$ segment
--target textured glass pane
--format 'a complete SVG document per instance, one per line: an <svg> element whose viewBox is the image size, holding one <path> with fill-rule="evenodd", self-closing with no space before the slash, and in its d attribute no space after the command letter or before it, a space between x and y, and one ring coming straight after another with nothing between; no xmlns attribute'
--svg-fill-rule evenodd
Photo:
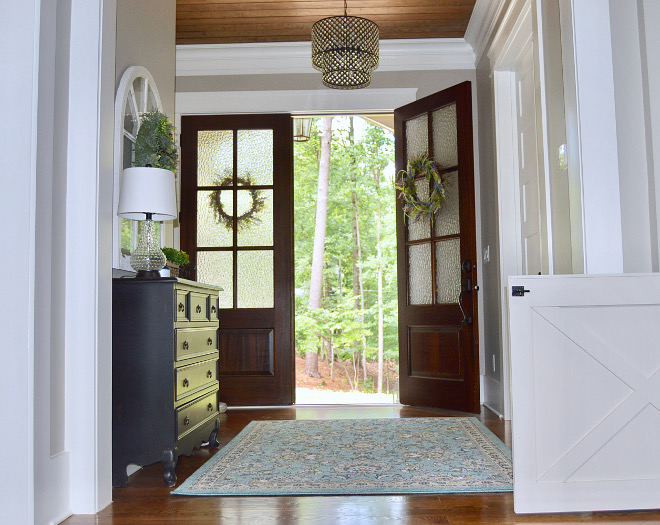
<svg viewBox="0 0 660 525"><path fill-rule="evenodd" d="M233 190L218 190L216 191L198 191L197 208L198 212L197 221L197 246L204 247L228 247L233 245L233 226L232 222L233 212Z"/></svg>
<svg viewBox="0 0 660 525"><path fill-rule="evenodd" d="M428 155L428 115L424 114L406 122L406 141L407 161L413 158L417 158Z"/></svg>
<svg viewBox="0 0 660 525"><path fill-rule="evenodd" d="M455 171L450 173L446 174L445 194L445 199L440 210L434 216L434 230L436 236L454 235L460 233L459 213L459 186L458 172Z"/></svg>
<svg viewBox="0 0 660 525"><path fill-rule="evenodd" d="M138 127L137 116L136 109L134 103L134 99L132 93L129 91L124 110L124 130L126 131L135 137L137 135Z"/></svg>
<svg viewBox="0 0 660 525"><path fill-rule="evenodd" d="M460 240L461 239L451 239L442 241L436 243L436 272L437 302L441 304L453 303L457 303L461 288Z"/></svg>
<svg viewBox="0 0 660 525"><path fill-rule="evenodd" d="M237 190L237 205L238 225L237 240L238 246L273 246L273 190Z"/></svg>
<svg viewBox="0 0 660 525"><path fill-rule="evenodd" d="M219 300L220 308L233 308L233 252L217 252L197 251L197 281L204 283L220 286L225 290L219 293Z"/></svg>
<svg viewBox="0 0 660 525"><path fill-rule="evenodd" d="M133 166L133 153L134 143L131 139L124 135L123 140L123 151L122 153L123 157L122 164L122 170Z"/></svg>
<svg viewBox="0 0 660 525"><path fill-rule="evenodd" d="M435 111L432 116L434 158L440 165L445 167L458 165L457 140L456 107L455 103Z"/></svg>
<svg viewBox="0 0 660 525"><path fill-rule="evenodd" d="M133 82L133 89L135 97L137 108L139 113L145 112L146 108L145 99L145 79L142 77L137 77Z"/></svg>
<svg viewBox="0 0 660 525"><path fill-rule="evenodd" d="M237 308L274 308L274 289L273 250L260 250L258 251L239 251L237 255Z"/></svg>
<svg viewBox="0 0 660 525"><path fill-rule="evenodd" d="M121 242L121 253L125 255L129 255L132 253L133 243L133 221L129 219L121 218L120 220Z"/></svg>
<svg viewBox="0 0 660 525"><path fill-rule="evenodd" d="M410 246L408 253L409 275L409 282L410 304L413 305L432 304L433 293L432 288L431 253L431 246L429 242L423 244Z"/></svg>
<svg viewBox="0 0 660 525"><path fill-rule="evenodd" d="M418 240L428 238L430 238L430 218L420 218L416 220L414 218L406 217L406 221L408 225L408 240ZM423 200L429 200L429 182L425 179L416 180L417 195Z"/></svg>
<svg viewBox="0 0 660 525"><path fill-rule="evenodd" d="M227 178L231 178L233 174L233 131L221 130L223 131L198 131L198 171L197 184L200 186L210 186L219 185L221 180Z"/></svg>
<svg viewBox="0 0 660 525"><path fill-rule="evenodd" d="M249 179L253 185L273 185L273 130L239 130L237 141L237 154L238 158L237 167L238 171L237 176L243 179Z"/></svg>

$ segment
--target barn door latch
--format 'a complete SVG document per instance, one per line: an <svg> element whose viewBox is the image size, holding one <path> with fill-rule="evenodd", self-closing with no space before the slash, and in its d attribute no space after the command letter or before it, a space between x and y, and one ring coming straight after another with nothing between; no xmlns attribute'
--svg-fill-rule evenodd
<svg viewBox="0 0 660 525"><path fill-rule="evenodd" d="M525 289L524 286L512 286L512 296L515 297L520 297L524 296L525 293L530 293L530 290Z"/></svg>

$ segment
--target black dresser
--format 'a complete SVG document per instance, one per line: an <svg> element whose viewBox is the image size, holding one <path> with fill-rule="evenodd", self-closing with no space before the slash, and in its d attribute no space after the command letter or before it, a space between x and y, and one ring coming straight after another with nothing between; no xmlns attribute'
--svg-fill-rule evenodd
<svg viewBox="0 0 660 525"><path fill-rule="evenodd" d="M147 465L159 461L163 462L165 483L172 487L176 482L175 468L178 456L190 454L208 440L210 446L219 446L216 438L219 426L219 412L227 407L218 400L218 295L221 288L176 278L139 279L123 277L113 280L113 486L125 486L127 482L127 464Z"/></svg>

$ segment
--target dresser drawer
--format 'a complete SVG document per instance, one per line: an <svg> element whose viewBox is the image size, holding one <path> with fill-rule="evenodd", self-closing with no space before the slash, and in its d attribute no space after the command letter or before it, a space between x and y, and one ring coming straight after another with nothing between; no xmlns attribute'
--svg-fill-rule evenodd
<svg viewBox="0 0 660 525"><path fill-rule="evenodd" d="M211 384L217 380L217 358L190 365L181 367L175 369L176 387L176 399L177 401L184 397L189 395Z"/></svg>
<svg viewBox="0 0 660 525"><path fill-rule="evenodd" d="M187 298L188 292L183 290L176 290L176 303L175 307L176 313L176 321L186 321L188 318L188 311Z"/></svg>
<svg viewBox="0 0 660 525"><path fill-rule="evenodd" d="M218 296L211 295L209 296L210 310L210 321L217 321L219 318L219 300Z"/></svg>
<svg viewBox="0 0 660 525"><path fill-rule="evenodd" d="M204 397L196 401L187 405L177 410L177 440L200 424L212 417L218 415L217 391Z"/></svg>
<svg viewBox="0 0 660 525"><path fill-rule="evenodd" d="M212 352L217 350L217 329L215 328L189 328L176 330L175 345L175 360L178 361L199 355Z"/></svg>
<svg viewBox="0 0 660 525"><path fill-rule="evenodd" d="M209 295L195 292L189 292L189 317L190 321L209 321Z"/></svg>

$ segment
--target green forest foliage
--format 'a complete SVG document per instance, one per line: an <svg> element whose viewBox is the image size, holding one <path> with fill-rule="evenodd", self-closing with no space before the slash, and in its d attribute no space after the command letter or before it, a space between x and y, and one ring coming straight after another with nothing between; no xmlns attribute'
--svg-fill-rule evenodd
<svg viewBox="0 0 660 525"><path fill-rule="evenodd" d="M384 360L398 359L396 237L394 177L394 151L393 136L379 127L364 122L364 131L351 139L349 131L349 117L334 117L333 125L322 298L321 309L312 311L308 306L314 236L320 147L318 119L313 122L311 140L295 144L294 155L295 260L296 312L296 351L303 357L307 351L321 350L321 335L332 341L336 355L341 359L349 359L361 351L362 334L366 335L368 360L376 360L378 347L378 315L377 270L380 262L383 268ZM363 327L353 292L353 260L356 241L353 229L353 190L357 195L365 301L365 322ZM377 207L379 200L381 208L381 261L377 256ZM380 171L380 184L375 183L375 174Z"/></svg>

